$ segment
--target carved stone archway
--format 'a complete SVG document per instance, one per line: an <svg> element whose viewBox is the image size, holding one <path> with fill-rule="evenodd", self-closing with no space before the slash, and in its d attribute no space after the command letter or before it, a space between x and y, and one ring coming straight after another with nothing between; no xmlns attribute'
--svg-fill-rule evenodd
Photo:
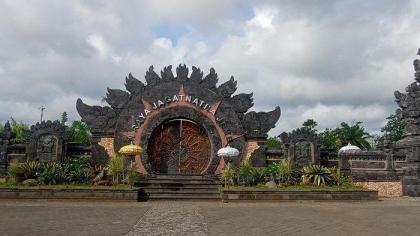
<svg viewBox="0 0 420 236"><path fill-rule="evenodd" d="M152 133L157 126L170 119L183 118L196 122L206 130L211 144L211 160L209 166L201 173L210 174L215 172L220 163L216 155L217 149L228 144L241 151L241 158L245 156L244 152L245 148L246 138L249 134L266 137L269 130L274 127L280 116L280 108L278 107L269 112L262 112L248 111L253 105L252 93L248 94L235 94L237 82L233 77L222 84L216 85L219 79L213 67L206 76L199 68L193 66L191 71L184 65L179 65L176 69L176 77L172 71L172 66L164 67L159 76L151 66L145 76L146 84L129 74L126 78L126 91L115 89L109 89L104 99L110 106L103 107L86 105L79 98L76 105L78 111L83 120L90 127L95 141L92 145L92 157L99 162L104 162L108 159L103 153L95 150L106 150L107 154L111 155L133 139L146 150ZM138 171L145 174L152 173L146 151L140 156L136 157L136 162L138 166Z"/></svg>

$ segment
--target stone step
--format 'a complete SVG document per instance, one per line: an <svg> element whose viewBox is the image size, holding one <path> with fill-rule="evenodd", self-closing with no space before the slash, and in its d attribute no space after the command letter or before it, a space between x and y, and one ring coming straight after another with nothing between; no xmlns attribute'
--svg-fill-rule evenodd
<svg viewBox="0 0 420 236"><path fill-rule="evenodd" d="M175 200L204 200L209 199L216 200L220 199L220 194L219 190L221 186L220 181L213 176L195 175L180 175L161 174L157 175L152 175L140 178L135 182L135 186L140 187L139 196L140 200L162 200L166 199Z"/></svg>
<svg viewBox="0 0 420 236"><path fill-rule="evenodd" d="M183 193L199 194L204 193L218 194L219 193L219 189L217 188L205 188L207 189L199 188L191 188L187 189L181 188L182 189L163 188L142 188L138 191L142 192L151 193L172 193L176 194Z"/></svg>
<svg viewBox="0 0 420 236"><path fill-rule="evenodd" d="M151 187L166 188L219 188L221 185L217 183L186 183L188 182L183 183L165 182L138 182L134 184L134 186L139 187L143 187L143 188L147 187L147 188Z"/></svg>
<svg viewBox="0 0 420 236"><path fill-rule="evenodd" d="M170 193L155 193L149 194L145 193L144 195L140 194L139 195L139 200L146 200L144 201L151 200L220 200L221 198L219 193L209 194L211 193L200 193L202 194L194 193L182 193L178 194Z"/></svg>
<svg viewBox="0 0 420 236"><path fill-rule="evenodd" d="M145 177L145 179L161 179L184 180L213 180L218 178L213 176L199 175L184 175L166 174L155 174L157 175L153 175Z"/></svg>
<svg viewBox="0 0 420 236"><path fill-rule="evenodd" d="M142 186L139 188L144 189L168 189L181 190L179 189L186 190L200 190L200 189L204 190L208 190L212 189L213 190L217 190L221 188L223 186L219 185L193 185L175 186L167 186L155 185L152 185L148 186Z"/></svg>

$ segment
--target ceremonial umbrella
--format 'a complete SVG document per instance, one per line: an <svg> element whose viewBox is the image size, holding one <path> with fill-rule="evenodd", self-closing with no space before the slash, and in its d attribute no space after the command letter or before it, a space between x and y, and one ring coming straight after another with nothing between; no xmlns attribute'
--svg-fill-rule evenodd
<svg viewBox="0 0 420 236"><path fill-rule="evenodd" d="M135 146L132 142L128 145L124 146L120 148L119 153L124 155L133 156L141 154L143 151L143 150L140 146L136 145Z"/></svg>
<svg viewBox="0 0 420 236"><path fill-rule="evenodd" d="M140 146L136 145L131 142L130 144L122 147L120 149L118 152L121 154L126 155L130 157L138 155L140 155L143 151L143 150ZM132 159L130 158L131 160L130 166L132 167L133 165Z"/></svg>

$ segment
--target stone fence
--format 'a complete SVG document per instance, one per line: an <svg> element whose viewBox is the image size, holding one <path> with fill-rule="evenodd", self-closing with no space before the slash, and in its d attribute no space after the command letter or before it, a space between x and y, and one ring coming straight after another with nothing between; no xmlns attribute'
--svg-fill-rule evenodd
<svg viewBox="0 0 420 236"><path fill-rule="evenodd" d="M32 160L28 154L28 143L22 144L10 144L6 146L4 152L1 156L0 163L0 176L6 176L7 172L8 163L13 160L16 159L20 161ZM91 147L92 146L76 142L64 142L65 157L83 156L91 154Z"/></svg>

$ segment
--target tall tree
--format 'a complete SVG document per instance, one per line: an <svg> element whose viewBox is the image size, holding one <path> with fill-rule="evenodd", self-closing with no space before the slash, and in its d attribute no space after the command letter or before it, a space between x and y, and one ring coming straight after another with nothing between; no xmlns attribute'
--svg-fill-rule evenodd
<svg viewBox="0 0 420 236"><path fill-rule="evenodd" d="M328 128L321 132L320 135L322 137L322 141L321 148L324 149L331 149L337 151L338 151L339 148L342 147L342 142L339 138L337 133L337 129L330 129Z"/></svg>
<svg viewBox="0 0 420 236"><path fill-rule="evenodd" d="M265 144L268 149L280 149L282 145L281 141L277 138L273 137L269 137L266 142L266 144Z"/></svg>
<svg viewBox="0 0 420 236"><path fill-rule="evenodd" d="M311 131L317 132L317 130L315 128L318 124L315 120L311 119L307 119L304 123L303 121L302 127Z"/></svg>
<svg viewBox="0 0 420 236"><path fill-rule="evenodd" d="M22 122L17 122L12 116L11 118L11 131L13 135L11 141L15 143L22 143L26 141L26 134L29 130L29 125L26 124Z"/></svg>
<svg viewBox="0 0 420 236"><path fill-rule="evenodd" d="M68 116L67 112L63 112L61 115L61 122L64 126L68 120Z"/></svg>
<svg viewBox="0 0 420 236"><path fill-rule="evenodd" d="M91 139L91 134L89 128L86 123L79 121L73 121L71 126L70 129L70 137L72 141L76 142L87 143L85 144L90 143Z"/></svg>
<svg viewBox="0 0 420 236"><path fill-rule="evenodd" d="M404 131L404 124L396 117L397 116L393 114L386 118L387 119L387 123L386 124L381 130L383 132L384 132L388 139L395 142L401 139L403 139L402 138Z"/></svg>
<svg viewBox="0 0 420 236"><path fill-rule="evenodd" d="M359 122L354 122L351 124L344 122L341 123L336 132L343 145L344 145L350 142L351 143L361 148L365 149L369 149L372 147L371 146L368 140L372 136L367 132L366 132L363 126L361 126L362 122L358 121Z"/></svg>

